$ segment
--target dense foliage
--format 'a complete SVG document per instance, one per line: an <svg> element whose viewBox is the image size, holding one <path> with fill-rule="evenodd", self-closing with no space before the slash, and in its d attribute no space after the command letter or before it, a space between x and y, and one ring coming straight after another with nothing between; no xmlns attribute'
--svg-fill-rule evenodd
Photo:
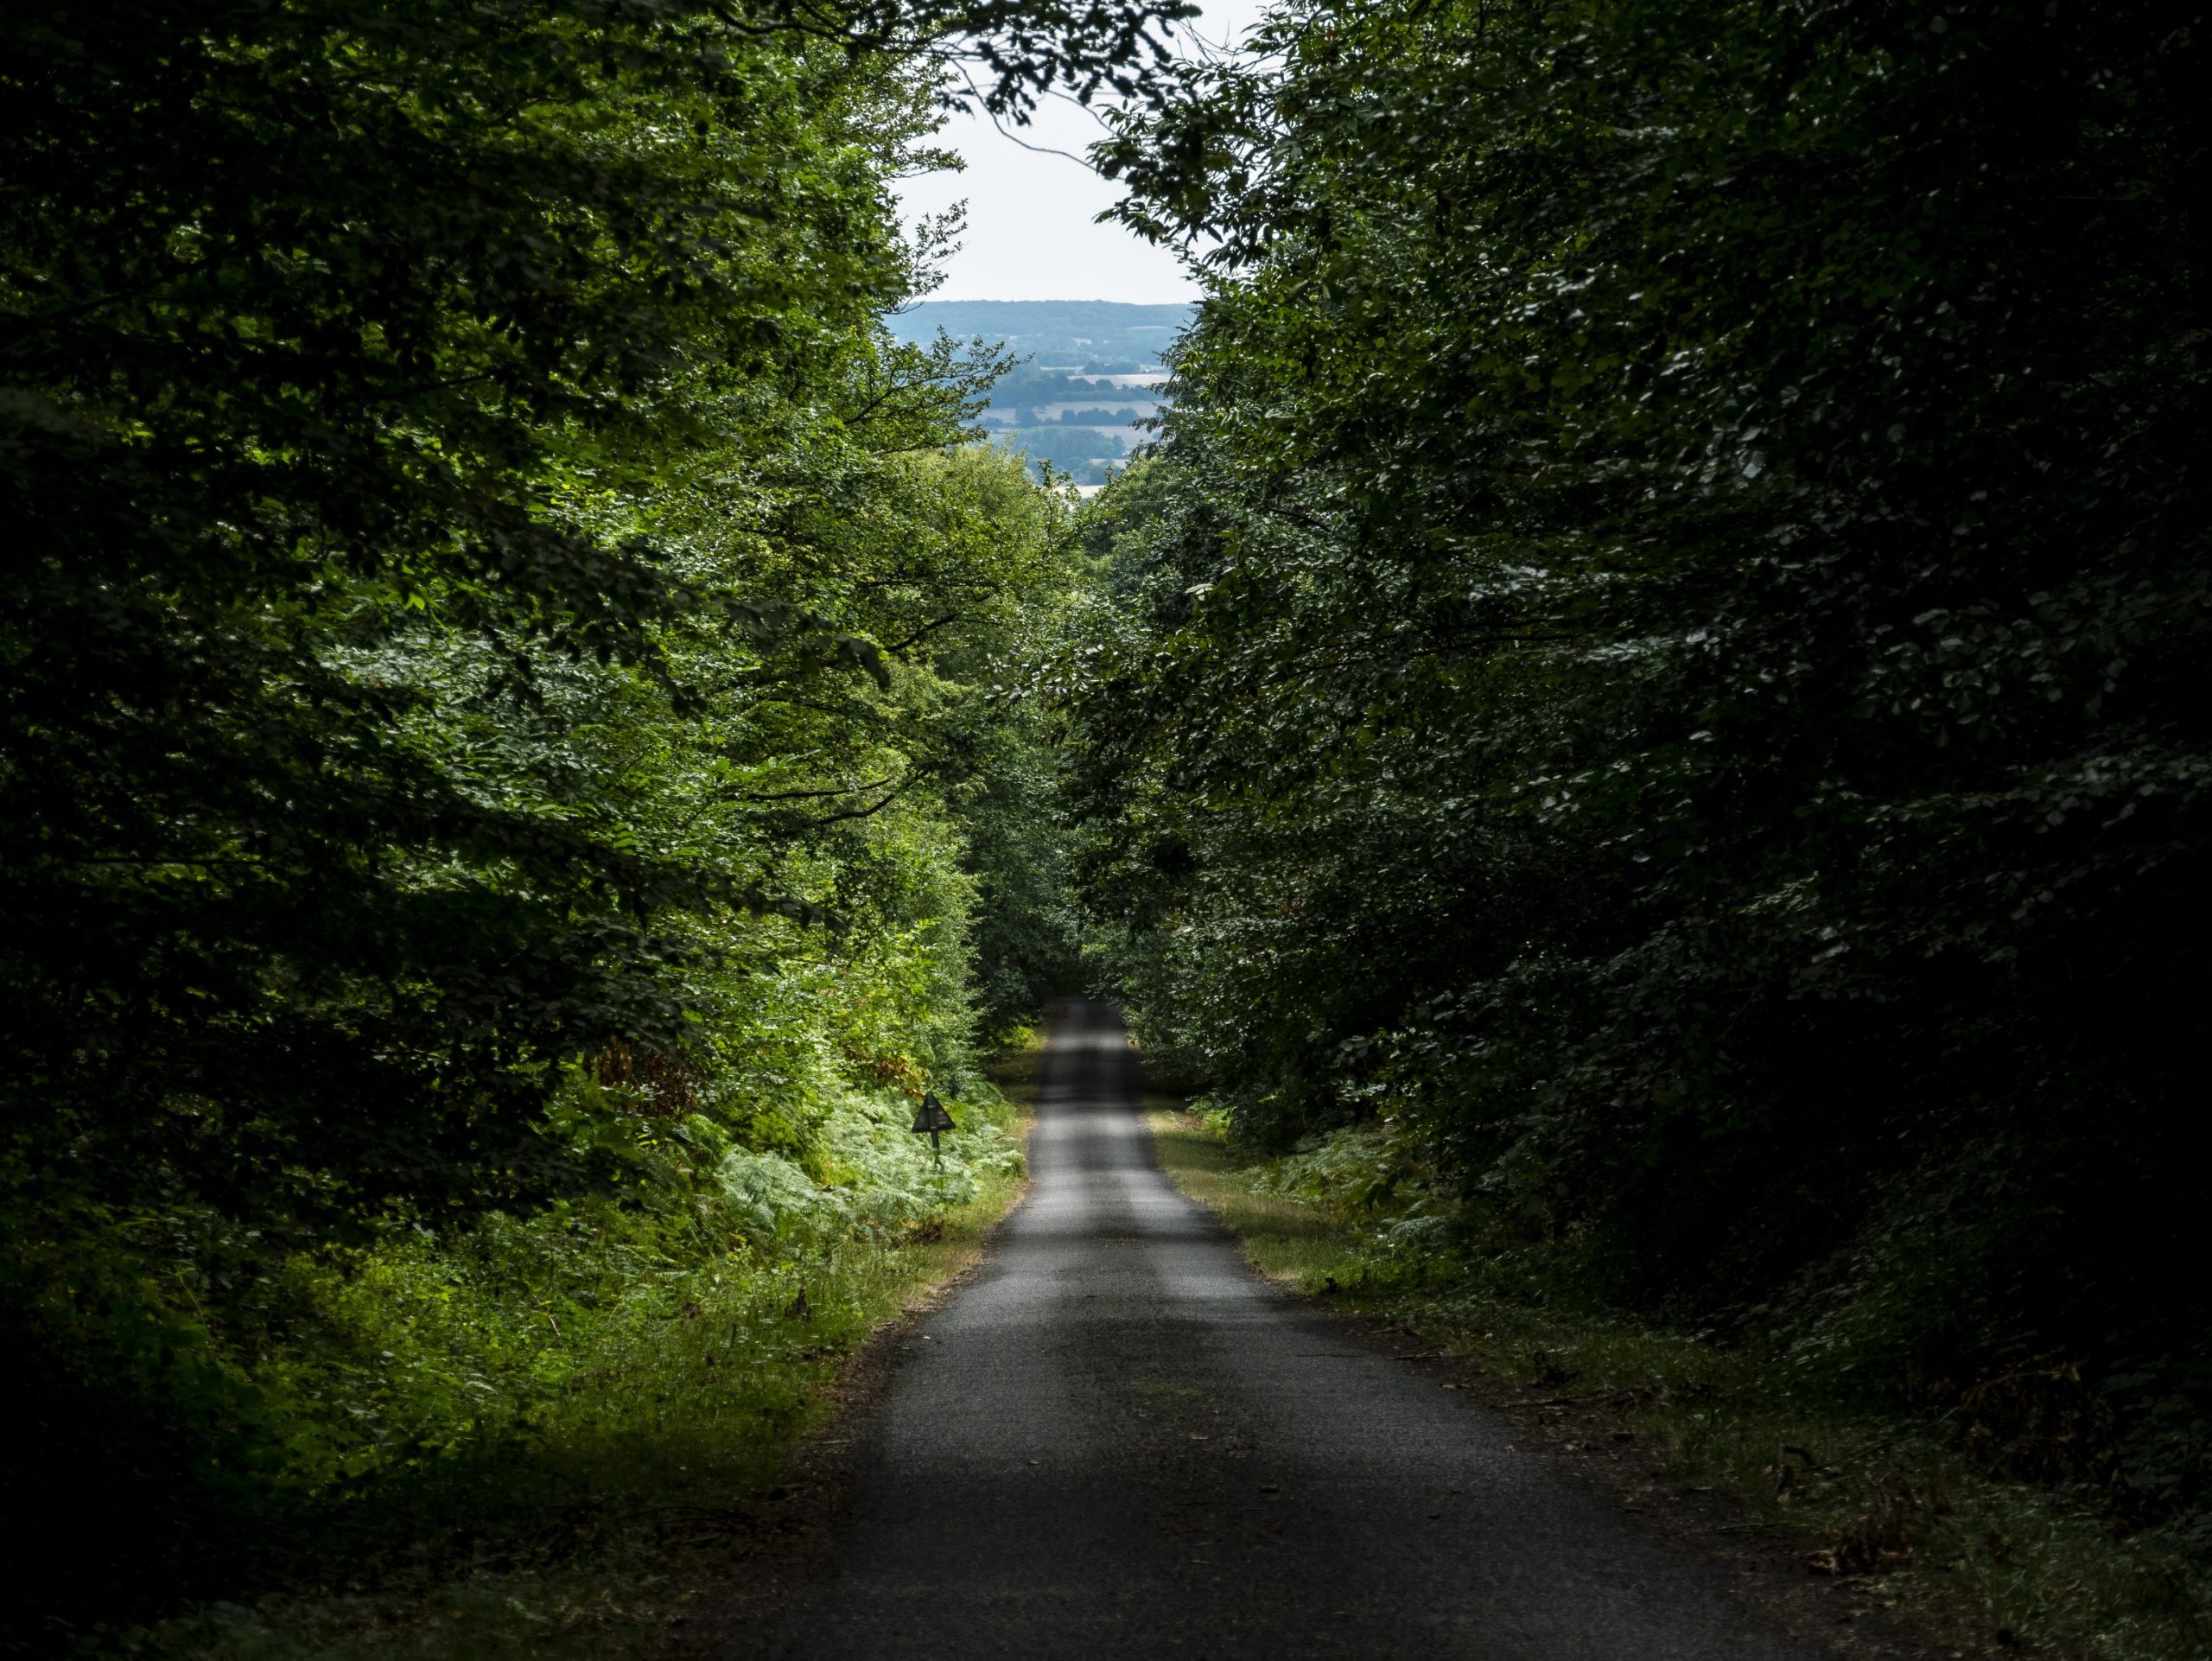
<svg viewBox="0 0 2212 1661"><path fill-rule="evenodd" d="M1282 9L1252 54L1136 86L1154 6L997 0L809 7L675 0L142 0L11 7L0 28L10 176L0 200L0 1214L11 1513L37 1520L0 1613L50 1640L110 1620L499 1528L467 1496L576 1498L766 1445L805 1411L797 1365L882 1308L890 1258L1018 1164L975 1056L1093 954L1135 998L1147 1043L1210 1083L1245 1137L1301 1155L1415 1267L1461 1257L1769 1346L1795 1378L1967 1413L1989 1469L2082 1486L2132 1521L2205 1529L2212 1369L2202 1285L2170 1273L2212 1251L2187 1110L2202 1041L2208 782L2204 24L2186 5L1440 0ZM1178 353L1164 438L1087 516L1090 560L1018 455L969 442L1012 353L904 341L883 320L930 280L888 181L920 163L953 58L1007 111L1056 85L1144 93L1108 151L1139 228L1197 248L1210 295ZM1033 369L999 388L1005 403L1075 404L1035 437L1087 461L1096 382ZM969 1091L941 1167L902 1128L929 1083ZM1064 721L1085 836L1073 870L1060 830Z"/></svg>
<svg viewBox="0 0 2212 1661"><path fill-rule="evenodd" d="M2208 925L2208 566L2205 22L2190 5L1441 3L1279 9L1251 57L1197 73L1179 105L1126 126L1110 155L1136 192L1127 217L1160 238L1196 238L1211 291L1177 357L1166 440L1102 501L1092 527L1119 585L1077 681L1090 885L1151 1043L1212 1081L1246 1135L1276 1144L1370 1119L1449 1198L1427 1241L1539 1242L1611 1296L1783 1345L1790 1366L1842 1388L1940 1403L1995 1378L2016 1381L1979 1451L2014 1473L2088 1483L2138 1521L2204 1515L2208 1390L2205 1183L2191 1133L2207 1022L2196 971Z"/></svg>
<svg viewBox="0 0 2212 1661"><path fill-rule="evenodd" d="M988 1123L926 1181L903 1142L902 1101L969 1060L979 1013L1001 1025L1028 1010L1071 954L1038 788L1039 729L993 685L1053 628L1067 582L1064 509L1007 455L965 443L998 359L899 345L880 319L928 279L889 192L898 170L923 163L945 60L969 58L997 106L1123 74L1156 8L1034 3L829 9L605 0L545 4L186 0L186 3L10 7L0 35L10 179L0 199L0 1207L11 1244L0 1291L10 1366L10 1508L41 1535L11 1560L9 1618L90 1607L110 1616L230 1575L298 1516L518 1427L594 1368L667 1276L758 1273L943 1206L1006 1154ZM978 1006L971 972L979 937L997 957Z"/></svg>

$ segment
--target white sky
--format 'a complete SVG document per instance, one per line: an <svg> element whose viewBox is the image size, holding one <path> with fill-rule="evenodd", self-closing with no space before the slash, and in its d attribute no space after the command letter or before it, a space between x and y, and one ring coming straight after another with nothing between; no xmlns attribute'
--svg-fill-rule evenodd
<svg viewBox="0 0 2212 1661"><path fill-rule="evenodd" d="M1068 100L1048 100L1028 127L1008 129L1026 143L1069 154L1040 154L1002 135L982 114L954 116L937 142L963 155L967 169L903 181L899 194L909 220L941 212L963 198L968 204L967 227L959 250L942 262L947 281L929 298L960 300L1062 299L1160 302L1192 300L1198 293L1172 252L1148 245L1119 226L1091 222L1121 197L1121 189L1074 159L1104 134L1096 117ZM1179 42L1192 27L1210 43L1240 35L1258 16L1262 0L1204 0L1204 16L1178 28Z"/></svg>

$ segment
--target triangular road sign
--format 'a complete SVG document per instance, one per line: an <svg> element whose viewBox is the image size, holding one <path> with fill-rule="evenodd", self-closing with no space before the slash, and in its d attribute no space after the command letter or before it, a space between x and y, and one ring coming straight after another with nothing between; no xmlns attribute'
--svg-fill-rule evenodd
<svg viewBox="0 0 2212 1661"><path fill-rule="evenodd" d="M927 1091L918 1107L911 1128L916 1133L931 1133L955 1129L955 1122L933 1091Z"/></svg>

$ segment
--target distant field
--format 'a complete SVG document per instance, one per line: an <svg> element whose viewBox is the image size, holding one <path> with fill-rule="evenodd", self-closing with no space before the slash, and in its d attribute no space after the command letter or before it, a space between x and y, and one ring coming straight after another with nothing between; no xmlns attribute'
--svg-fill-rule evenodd
<svg viewBox="0 0 2212 1661"><path fill-rule="evenodd" d="M1039 301L1030 302L923 301L885 320L896 337L926 344L941 330L957 339L982 338L1005 343L1039 362L1052 365L1129 363L1135 368L1159 362L1160 353L1188 323L1192 309L1185 305L1135 305L1105 302Z"/></svg>
<svg viewBox="0 0 2212 1661"><path fill-rule="evenodd" d="M994 405L984 419L1005 424L1033 425L1060 423L1067 414L1083 415L1095 412L1102 407L1096 400L1060 404ZM1158 404L1154 399L1116 399L1108 412L1117 415L1126 409L1128 417L1107 423L1072 423L1076 425L1107 425L1118 429L1157 412Z"/></svg>
<svg viewBox="0 0 2212 1661"><path fill-rule="evenodd" d="M1106 465L1125 461L1126 452L1150 436L1134 423L1156 416L1160 402L1152 389L1166 379L1160 357L1189 321L1190 308L1179 305L1130 305L1105 302L922 302L886 321L895 337L922 345L944 334L1001 343L1026 360L1001 385L1001 394L981 417L987 430L1039 461L1047 460L1088 487L1104 483ZM1103 408L1130 412L1128 423L1111 426L1059 423L1063 413L1088 414ZM1094 384L1057 398L1052 394L1072 379Z"/></svg>

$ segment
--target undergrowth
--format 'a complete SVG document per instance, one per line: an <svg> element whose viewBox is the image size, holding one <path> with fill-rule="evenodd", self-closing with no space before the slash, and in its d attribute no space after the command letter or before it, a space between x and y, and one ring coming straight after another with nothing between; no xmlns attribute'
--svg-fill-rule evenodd
<svg viewBox="0 0 2212 1661"><path fill-rule="evenodd" d="M74 1652L195 1661L337 1661L393 1652L460 1661L505 1656L613 1658L639 1653L703 1592L759 1494L776 1481L798 1440L824 1412L840 1367L875 1327L965 1265L1020 1187L1024 1104L981 1081L958 1104L940 1162L907 1128L912 1104L894 1091L849 1091L815 1142L827 1176L733 1144L705 1120L671 1128L660 1174L690 1217L663 1205L572 1204L524 1220L495 1217L454 1238L404 1231L346 1264L295 1264L296 1346L264 1364L255 1388L295 1403L289 1546L259 1596L213 1603L156 1624L80 1632ZM1027 1067L1019 1055L992 1071L1021 1097Z"/></svg>
<svg viewBox="0 0 2212 1661"><path fill-rule="evenodd" d="M1272 1158L1235 1146L1225 1117L1149 1097L1159 1157L1176 1183L1220 1215L1263 1273L1356 1313L1400 1325L1510 1379L1610 1408L1655 1452L1655 1469L1676 1480L1735 1492L1793 1538L1810 1572L1855 1577L1874 1600L1916 1607L1963 1649L2021 1651L2102 1661L2191 1661L2212 1651L2212 1576L2185 1535L2121 1528L2088 1496L2065 1488L1999 1480L1975 1458L1974 1429L1961 1405L1916 1415L1837 1387L1834 1376L1795 1366L1781 1346L1669 1327L1626 1314L1596 1295L1557 1243L1516 1241L1425 1186L1398 1155L1384 1126L1343 1130Z"/></svg>

